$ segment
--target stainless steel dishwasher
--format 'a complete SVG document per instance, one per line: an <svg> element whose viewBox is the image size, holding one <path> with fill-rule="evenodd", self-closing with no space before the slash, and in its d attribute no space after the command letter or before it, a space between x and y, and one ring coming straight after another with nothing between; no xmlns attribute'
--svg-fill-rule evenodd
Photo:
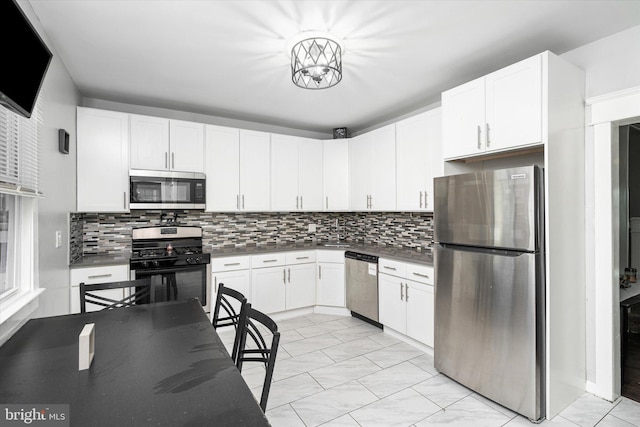
<svg viewBox="0 0 640 427"><path fill-rule="evenodd" d="M345 254L346 299L347 307L355 316L371 320L377 324L379 320L378 297L378 258L377 256L348 251Z"/></svg>

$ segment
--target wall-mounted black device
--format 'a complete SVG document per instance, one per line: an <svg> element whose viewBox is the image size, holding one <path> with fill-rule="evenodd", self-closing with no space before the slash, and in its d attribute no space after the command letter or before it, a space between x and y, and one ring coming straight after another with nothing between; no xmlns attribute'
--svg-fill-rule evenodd
<svg viewBox="0 0 640 427"><path fill-rule="evenodd" d="M63 129L59 129L58 135L59 137L59 151L64 154L68 154L69 152L69 135L67 131Z"/></svg>

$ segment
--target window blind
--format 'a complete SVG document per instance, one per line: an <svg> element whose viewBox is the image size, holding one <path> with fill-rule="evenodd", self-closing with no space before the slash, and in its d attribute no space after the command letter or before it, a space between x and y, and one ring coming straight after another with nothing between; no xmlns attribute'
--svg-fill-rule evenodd
<svg viewBox="0 0 640 427"><path fill-rule="evenodd" d="M38 186L39 164L39 136L42 124L41 97L40 95L30 119L28 119L0 106L0 192L14 194L37 196L41 195Z"/></svg>

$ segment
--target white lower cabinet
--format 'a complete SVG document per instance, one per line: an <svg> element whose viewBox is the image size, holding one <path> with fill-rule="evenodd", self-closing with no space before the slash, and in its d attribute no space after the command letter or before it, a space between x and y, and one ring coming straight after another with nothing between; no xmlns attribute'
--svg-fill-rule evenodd
<svg viewBox="0 0 640 427"><path fill-rule="evenodd" d="M379 307L380 321L383 325L429 346L433 348L434 320L434 303L433 268L428 266L405 263L379 258L379 269L378 284L380 305Z"/></svg>
<svg viewBox="0 0 640 427"><path fill-rule="evenodd" d="M250 256L240 256L236 257L211 258L212 282L213 289L211 293L212 298L216 298L218 287L221 282L226 287L236 290L244 295L250 301Z"/></svg>
<svg viewBox="0 0 640 427"><path fill-rule="evenodd" d="M316 250L310 250L252 256L251 289L251 302L253 307L266 313L273 313L300 308L314 306L316 302L316 282L315 278L316 258Z"/></svg>
<svg viewBox="0 0 640 427"><path fill-rule="evenodd" d="M321 306L346 307L345 294L345 280L344 257L344 251L325 251L319 250L317 256L317 267L318 271L317 276L316 304Z"/></svg>
<svg viewBox="0 0 640 427"><path fill-rule="evenodd" d="M252 307L265 313L273 313L280 312L285 310L286 286L286 269L284 265L281 266L260 268L252 269L251 278L251 301Z"/></svg>
<svg viewBox="0 0 640 427"><path fill-rule="evenodd" d="M316 264L316 250L306 251L291 252L286 254L287 273L286 296L285 308L287 310L312 306L316 305L316 280L315 276Z"/></svg>
<svg viewBox="0 0 640 427"><path fill-rule="evenodd" d="M79 284L84 282L86 284L92 284L123 281L129 280L130 276L129 264L124 265L120 265L96 267L76 268L70 270L71 287L70 290L70 310L72 314L80 312L80 291ZM108 298L119 299L125 297L123 289L115 289L111 290L97 291L96 294L101 294ZM98 311L104 307L98 305L88 304L86 308L89 311Z"/></svg>

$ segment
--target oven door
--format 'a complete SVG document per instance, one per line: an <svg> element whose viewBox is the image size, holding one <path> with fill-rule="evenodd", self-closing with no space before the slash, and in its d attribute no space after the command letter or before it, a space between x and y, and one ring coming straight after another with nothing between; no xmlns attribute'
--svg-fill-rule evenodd
<svg viewBox="0 0 640 427"><path fill-rule="evenodd" d="M137 279L150 277L155 298L155 302L159 302L199 298L205 312L210 312L210 297L208 293L209 286L208 279L210 276L208 264L200 264L191 266L151 269L140 269L131 271L132 276Z"/></svg>

